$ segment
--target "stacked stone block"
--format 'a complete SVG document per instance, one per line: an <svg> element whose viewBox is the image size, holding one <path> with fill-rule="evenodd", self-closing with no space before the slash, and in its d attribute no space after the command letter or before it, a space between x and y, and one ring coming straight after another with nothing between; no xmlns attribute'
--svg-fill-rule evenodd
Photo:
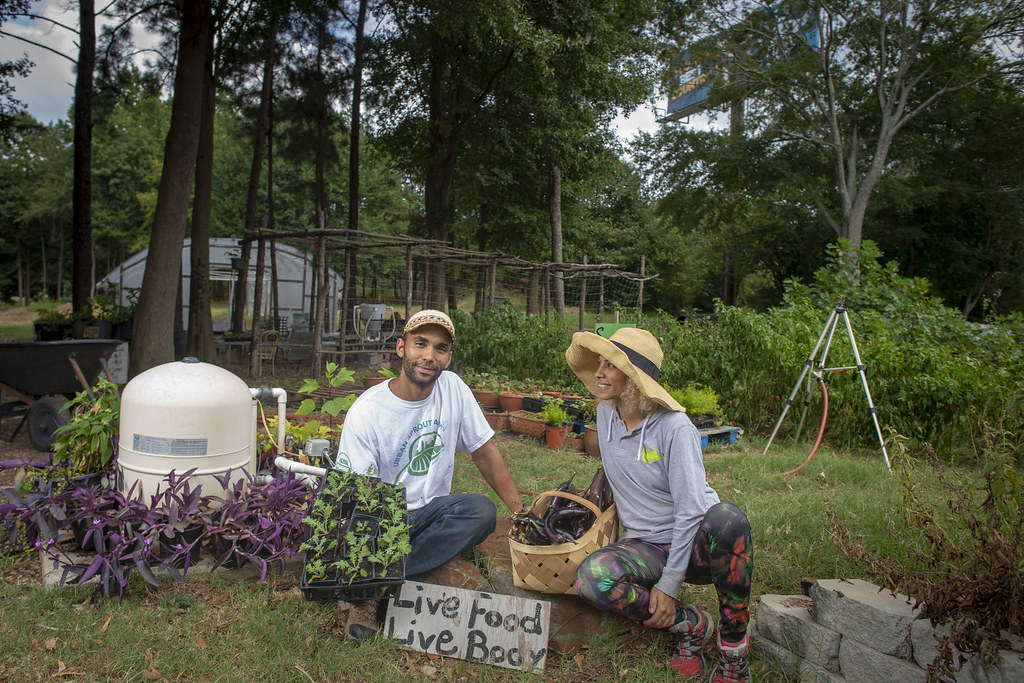
<svg viewBox="0 0 1024 683"><path fill-rule="evenodd" d="M891 593L865 581L831 579L814 582L806 595L762 595L750 625L755 648L776 663L787 675L799 680L838 683L850 681L880 683L916 683L926 681L925 669L937 655L935 636L944 634L942 628L933 628L907 596ZM1010 650L1001 651L999 667L985 667L979 657L970 657L955 680L962 683L1019 683L1024 681L1024 643L1016 638Z"/></svg>

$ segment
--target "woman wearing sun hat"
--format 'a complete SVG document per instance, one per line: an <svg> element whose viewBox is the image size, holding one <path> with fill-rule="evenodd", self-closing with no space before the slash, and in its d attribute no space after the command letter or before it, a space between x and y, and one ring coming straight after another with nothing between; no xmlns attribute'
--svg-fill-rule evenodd
<svg viewBox="0 0 1024 683"><path fill-rule="evenodd" d="M576 575L576 593L596 607L671 633L678 643L670 666L684 676L703 676L705 668L701 650L714 629L709 614L692 605L678 605L676 599L682 583L715 585L719 602L719 661L711 675L712 683L748 680L747 662L750 579L754 561L749 522L738 506L722 502L706 481L699 434L677 401L657 382L664 354L657 340L649 331L623 327L607 339L589 332L575 333L565 359L598 400L597 423L603 467L614 494L623 530L619 541L594 552L581 563Z"/></svg>

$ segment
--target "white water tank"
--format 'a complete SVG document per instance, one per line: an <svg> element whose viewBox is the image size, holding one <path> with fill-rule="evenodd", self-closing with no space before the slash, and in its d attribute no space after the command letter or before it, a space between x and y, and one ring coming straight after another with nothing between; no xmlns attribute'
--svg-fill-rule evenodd
<svg viewBox="0 0 1024 683"><path fill-rule="evenodd" d="M256 406L246 382L225 369L190 358L164 364L141 373L126 385L121 398L118 463L122 471L121 491L127 493L137 481L135 494L145 499L164 488L164 478L173 469L178 475L195 468L189 480L191 488L202 485L203 495L216 495L224 491L214 477L231 470L231 481L244 476L242 470L255 474L256 453L255 430Z"/></svg>

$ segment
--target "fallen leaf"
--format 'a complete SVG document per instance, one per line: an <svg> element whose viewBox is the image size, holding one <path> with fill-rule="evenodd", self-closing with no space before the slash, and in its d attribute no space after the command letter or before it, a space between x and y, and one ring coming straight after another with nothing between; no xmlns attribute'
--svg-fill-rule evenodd
<svg viewBox="0 0 1024 683"><path fill-rule="evenodd" d="M101 634L105 633L112 619L112 615L106 619L106 620L101 628L100 633Z"/></svg>
<svg viewBox="0 0 1024 683"><path fill-rule="evenodd" d="M662 662L656 662L655 665L654 665L656 669L665 669L666 665Z"/></svg>
<svg viewBox="0 0 1024 683"><path fill-rule="evenodd" d="M210 647L207 641L201 636L197 636L195 642L196 646L202 649L206 649Z"/></svg>
<svg viewBox="0 0 1024 683"><path fill-rule="evenodd" d="M430 679L435 679L437 676L437 669L431 666L424 665L420 667L420 671Z"/></svg>
<svg viewBox="0 0 1024 683"><path fill-rule="evenodd" d="M619 678L623 678L629 673L629 669L628 668L624 668L619 671Z"/></svg>
<svg viewBox="0 0 1024 683"><path fill-rule="evenodd" d="M436 661L441 658L438 654L434 653L425 653L428 659L432 661Z"/></svg>
<svg viewBox="0 0 1024 683"><path fill-rule="evenodd" d="M32 642L32 649L35 650L40 650L41 646L37 639L33 639Z"/></svg>
<svg viewBox="0 0 1024 683"><path fill-rule="evenodd" d="M44 643L46 650L51 651L55 649L56 643L56 639L51 637L45 640Z"/></svg>
<svg viewBox="0 0 1024 683"><path fill-rule="evenodd" d="M67 668L63 662L59 660L58 661L58 672L57 670L58 675L62 672Z"/></svg>
<svg viewBox="0 0 1024 683"><path fill-rule="evenodd" d="M157 670L155 668L151 667L148 671L144 673L144 678L151 680L165 680L161 673Z"/></svg>
<svg viewBox="0 0 1024 683"><path fill-rule="evenodd" d="M581 652L580 654L575 654L574 661L580 672L583 672L583 667L582 665L584 661L584 656Z"/></svg>

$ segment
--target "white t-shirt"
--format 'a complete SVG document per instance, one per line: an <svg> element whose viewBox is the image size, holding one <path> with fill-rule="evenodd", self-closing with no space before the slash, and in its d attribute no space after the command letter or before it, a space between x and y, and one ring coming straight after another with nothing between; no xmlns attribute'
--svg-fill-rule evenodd
<svg viewBox="0 0 1024 683"><path fill-rule="evenodd" d="M405 484L409 510L420 509L434 498L450 494L456 449L472 453L484 445L494 434L468 386L454 372L442 371L428 398L413 402L397 398L389 388L390 380L371 387L358 398L347 412L339 445L338 466L363 474L371 473L372 468L384 482Z"/></svg>

